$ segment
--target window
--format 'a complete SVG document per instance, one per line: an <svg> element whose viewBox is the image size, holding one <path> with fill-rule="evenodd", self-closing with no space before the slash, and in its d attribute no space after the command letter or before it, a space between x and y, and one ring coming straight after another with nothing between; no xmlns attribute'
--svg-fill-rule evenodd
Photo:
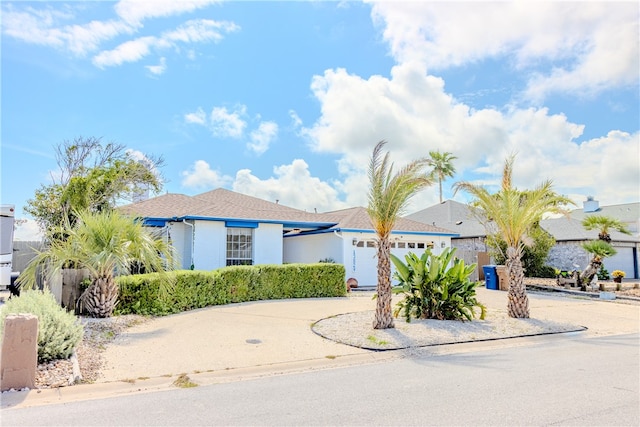
<svg viewBox="0 0 640 427"><path fill-rule="evenodd" d="M425 249L425 244L423 243L419 243L421 242L417 243L417 248L420 249Z"/></svg>
<svg viewBox="0 0 640 427"><path fill-rule="evenodd" d="M372 241L370 240L366 242L366 247L370 248L374 248L376 247L375 242L376 241Z"/></svg>
<svg viewBox="0 0 640 427"><path fill-rule="evenodd" d="M398 248L405 248L405 242L398 242L397 245Z"/></svg>
<svg viewBox="0 0 640 427"><path fill-rule="evenodd" d="M227 228L226 266L237 265L253 265L252 236L252 229L246 228Z"/></svg>
<svg viewBox="0 0 640 427"><path fill-rule="evenodd" d="M411 242L409 242L407 243L408 247L408 248L413 249L415 249L415 243Z"/></svg>

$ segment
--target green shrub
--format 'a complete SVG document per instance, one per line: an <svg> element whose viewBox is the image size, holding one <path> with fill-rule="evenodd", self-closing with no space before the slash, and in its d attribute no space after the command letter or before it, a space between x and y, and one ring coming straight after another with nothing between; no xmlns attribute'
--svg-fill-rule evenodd
<svg viewBox="0 0 640 427"><path fill-rule="evenodd" d="M397 270L394 276L401 284L395 291L405 293L404 299L398 303L393 315L397 317L402 311L408 323L412 317L422 319L459 320L472 320L475 315L475 308L480 308L480 318L484 320L486 308L477 301L475 289L478 283L470 282L469 277L475 269L475 264L466 266L462 259L455 259L449 268L456 248L447 248L439 255L434 255L428 248L419 259L414 253L410 253L405 256L406 264L392 254L391 259Z"/></svg>
<svg viewBox="0 0 640 427"><path fill-rule="evenodd" d="M555 278L557 277L557 273L555 268L547 265L545 265L539 269L538 274L536 277L543 278Z"/></svg>
<svg viewBox="0 0 640 427"><path fill-rule="evenodd" d="M605 269L604 265L601 265L599 270L598 271L597 275L599 280L608 280L610 279L610 275L607 269Z"/></svg>
<svg viewBox="0 0 640 427"><path fill-rule="evenodd" d="M7 301L0 311L0 332L4 334L4 323L6 316L10 314L29 313L38 317L38 363L59 359L68 359L83 337L83 327L74 315L65 311L55 300L52 294L48 292L24 290L19 297L14 297Z"/></svg>
<svg viewBox="0 0 640 427"><path fill-rule="evenodd" d="M231 266L212 271L204 271L178 270L164 275L150 274L123 276L117 279L120 289L120 298L115 313L119 314L166 315L209 306L260 300L294 298L327 297L344 296L346 292L344 266L340 264L319 263L313 264L260 265L252 266ZM173 280L174 284L167 298L161 298L160 291L163 280Z"/></svg>

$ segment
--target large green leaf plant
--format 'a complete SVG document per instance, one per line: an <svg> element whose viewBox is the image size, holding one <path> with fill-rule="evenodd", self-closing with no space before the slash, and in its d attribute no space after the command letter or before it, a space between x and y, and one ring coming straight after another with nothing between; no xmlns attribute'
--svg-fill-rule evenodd
<svg viewBox="0 0 640 427"><path fill-rule="evenodd" d="M404 293L404 299L398 302L393 316L397 317L402 313L408 323L412 318L423 319L454 320L472 320L476 315L476 308L480 310L480 319L485 319L486 307L476 299L475 289L478 284L468 279L476 267L475 264L465 265L464 261L454 257L456 248L447 248L440 255L433 254L429 248L419 257L415 253L410 253L405 256L406 263L391 253L391 259L396 269L393 277L399 281L399 286L394 289L395 293Z"/></svg>

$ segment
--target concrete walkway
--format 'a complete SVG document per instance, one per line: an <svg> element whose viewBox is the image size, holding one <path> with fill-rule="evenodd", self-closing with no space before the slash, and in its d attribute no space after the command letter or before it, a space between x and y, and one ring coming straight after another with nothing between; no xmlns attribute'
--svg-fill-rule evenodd
<svg viewBox="0 0 640 427"><path fill-rule="evenodd" d="M371 292L354 292L345 298L303 299L253 302L207 308L155 319L129 328L108 346L104 354L105 366L96 384L81 385L53 390L45 390L4 394L2 398L2 407L25 406L95 398L171 388L178 375L185 373L195 382L201 385L219 382L242 380L261 376L376 362L403 355L398 351L374 352L336 343L318 336L310 329L313 322L334 315L376 309ZM530 292L531 318L570 323L589 328L582 334L597 336L636 333L640 333L640 304L606 301ZM429 352L479 351L500 346L528 345L541 339L565 339L561 335L442 346ZM507 292L478 288L478 299L490 309L507 312Z"/></svg>

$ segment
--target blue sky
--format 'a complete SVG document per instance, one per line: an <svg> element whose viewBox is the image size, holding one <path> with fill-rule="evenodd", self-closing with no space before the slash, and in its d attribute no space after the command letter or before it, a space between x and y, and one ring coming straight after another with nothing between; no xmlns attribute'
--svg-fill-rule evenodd
<svg viewBox="0 0 640 427"><path fill-rule="evenodd" d="M366 170L373 146L384 138L397 166L437 149L455 154L456 176L443 184L444 197L466 202L465 194L452 195L451 184L462 180L494 185L507 155L516 152L515 184L524 189L551 178L557 191L570 197L580 206L589 195L604 205L640 201L639 84L639 7L637 2L499 2L214 2L122 1L116 2L2 2L2 95L1 202L15 204L18 218L25 218L22 208L42 184L49 184L57 169L53 148L63 141L81 137L98 137L124 145L137 153L164 156L164 192L195 194L222 187L305 210L325 211L366 204ZM409 213L439 202L437 184L415 197ZM25 239L34 228L27 222L15 235Z"/></svg>

